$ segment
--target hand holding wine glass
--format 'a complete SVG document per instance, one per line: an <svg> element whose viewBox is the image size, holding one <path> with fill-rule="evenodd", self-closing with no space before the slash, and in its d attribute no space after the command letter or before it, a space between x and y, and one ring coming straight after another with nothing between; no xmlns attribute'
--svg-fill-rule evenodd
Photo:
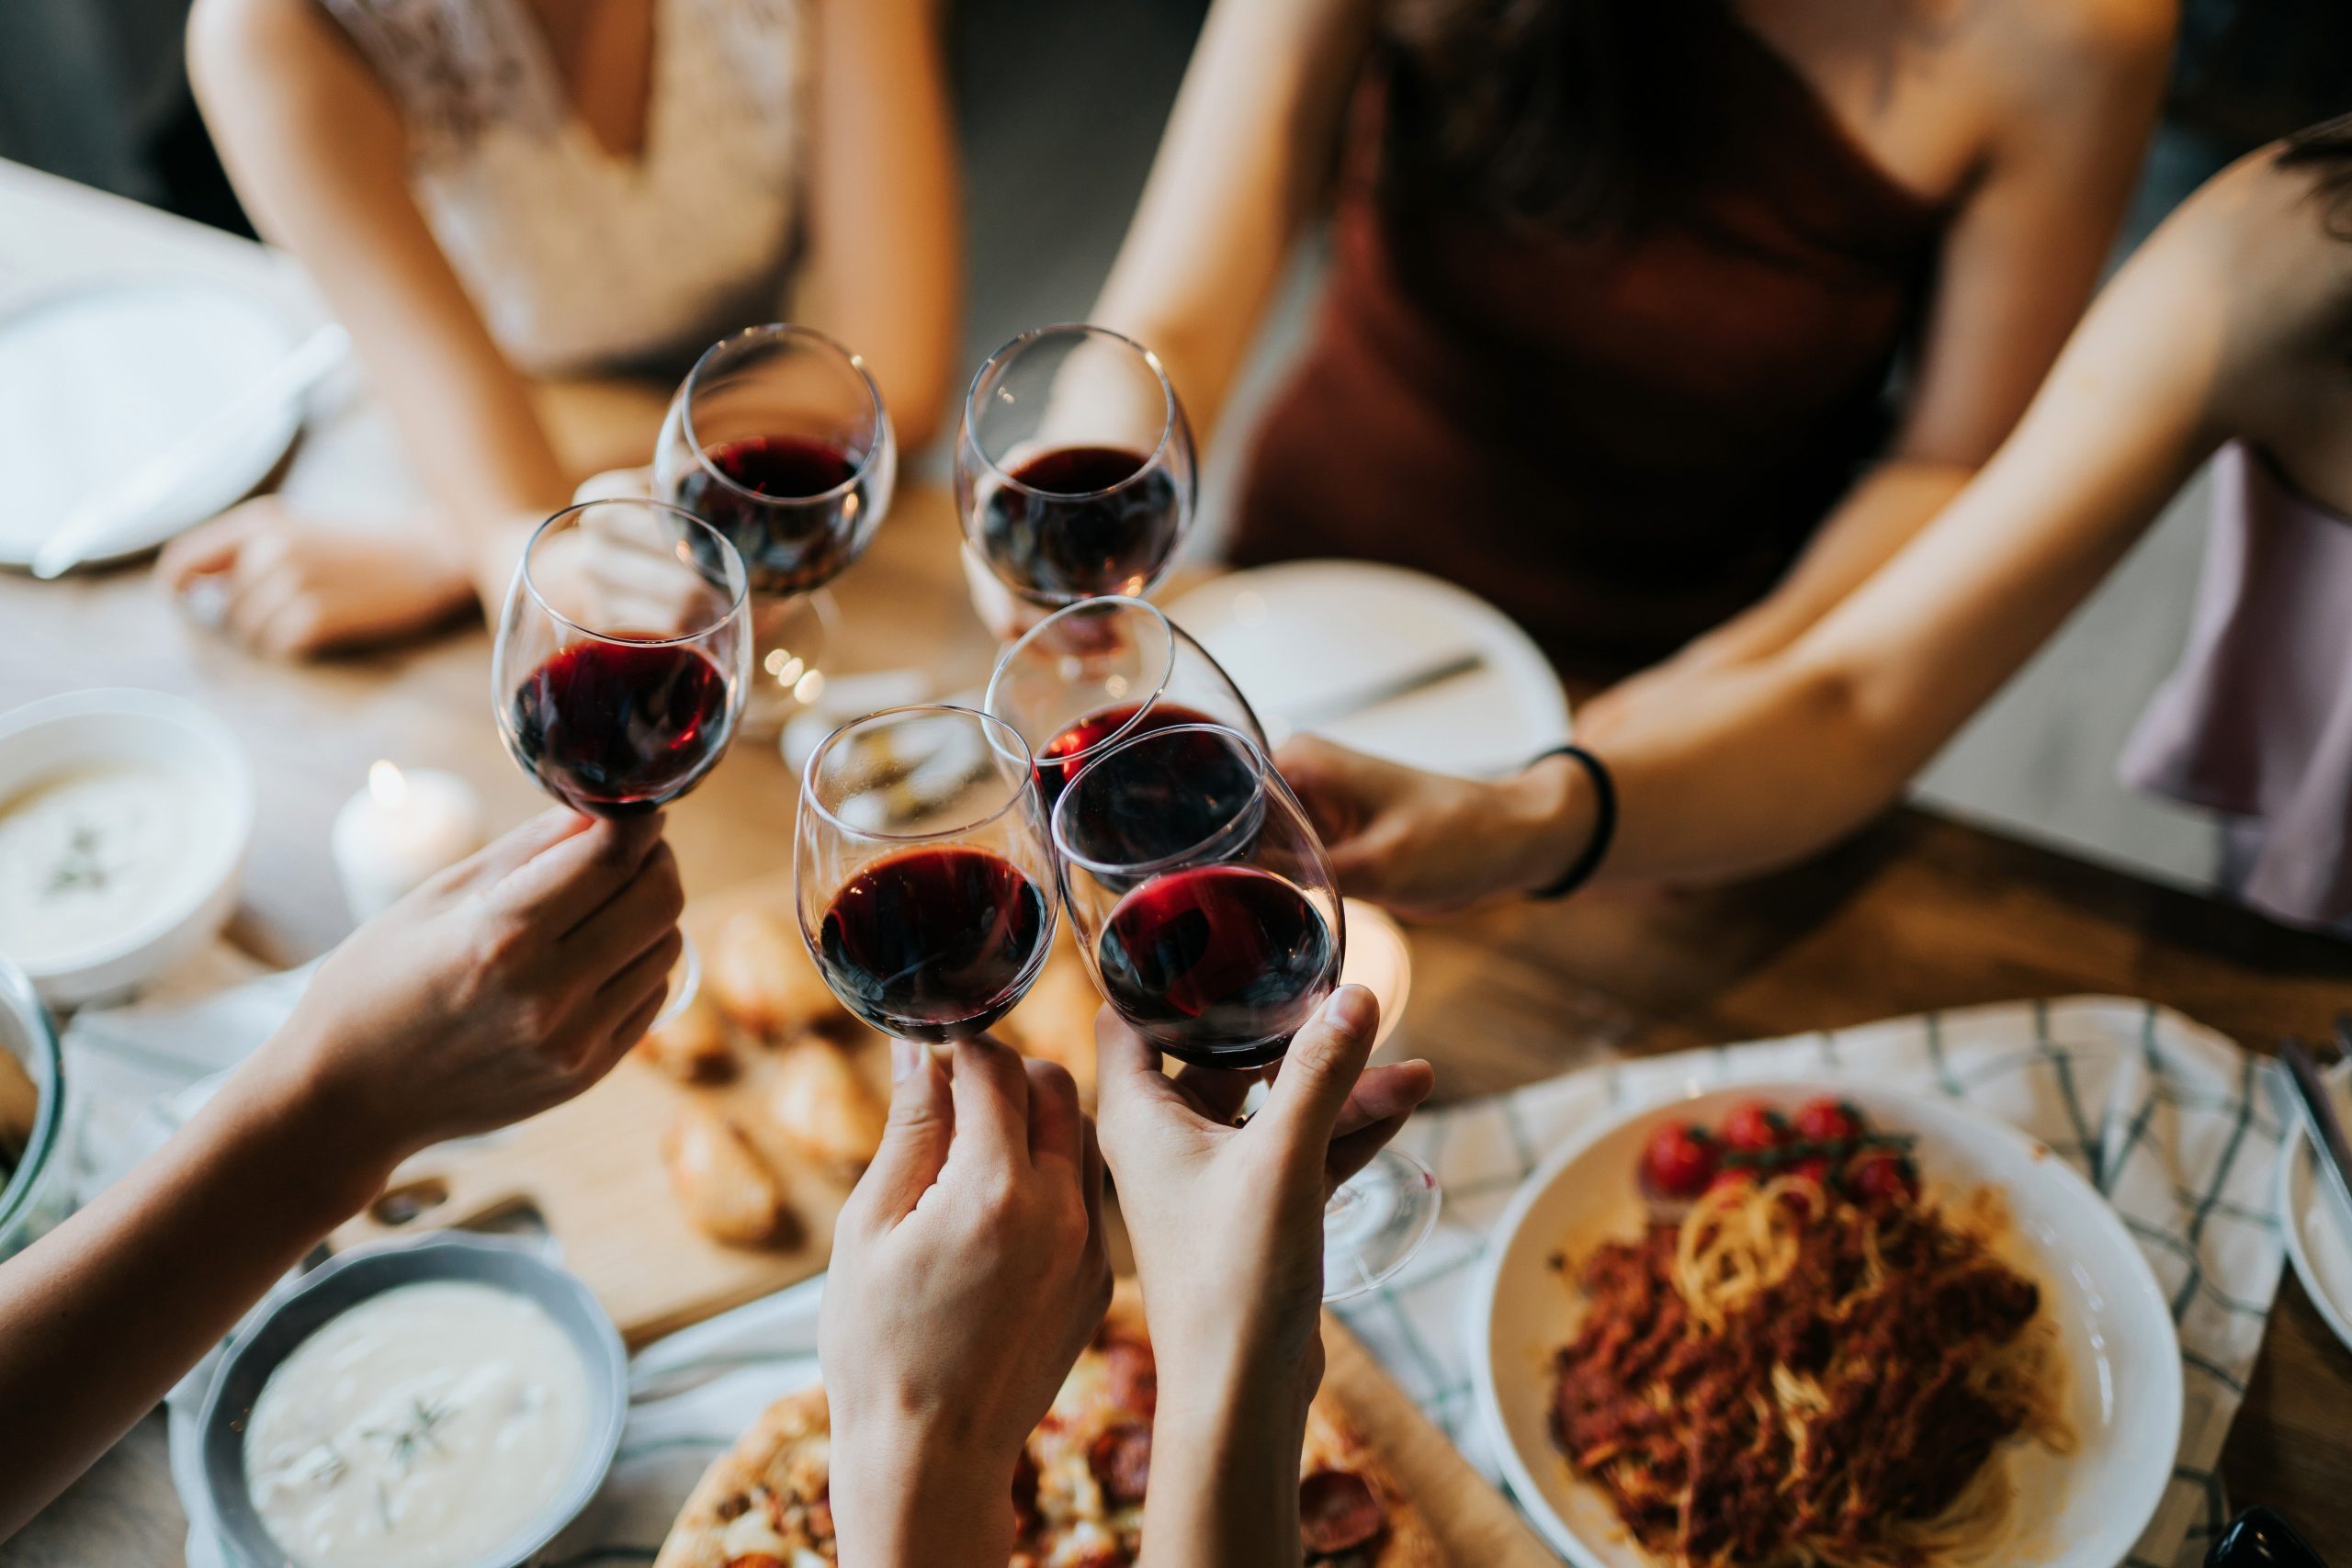
<svg viewBox="0 0 2352 1568"><path fill-rule="evenodd" d="M1148 1048L1188 1064L1177 1079L1209 1122L1230 1120L1260 1069L1285 1055L1336 988L1344 952L1343 916L1328 862L1301 806L1251 740L1222 726L1196 725L1140 731L1112 746L1065 787L1052 813L1063 901L1089 967L1111 1007ZM1417 1160L1374 1145L1362 1168L1328 1196L1319 1276L1326 1300L1356 1294L1395 1273L1426 1238L1439 1207L1435 1180Z"/></svg>

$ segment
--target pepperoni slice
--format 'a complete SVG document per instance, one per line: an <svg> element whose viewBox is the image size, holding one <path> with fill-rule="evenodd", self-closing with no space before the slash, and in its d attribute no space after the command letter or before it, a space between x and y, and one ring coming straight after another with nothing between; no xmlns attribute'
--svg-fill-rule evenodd
<svg viewBox="0 0 2352 1568"><path fill-rule="evenodd" d="M1145 1497L1150 1466L1152 1428L1141 1422L1119 1422L1102 1432L1089 1448L1089 1464L1107 1500L1114 1506L1139 1504Z"/></svg>
<svg viewBox="0 0 2352 1568"><path fill-rule="evenodd" d="M1111 1340L1103 1348L1109 1393L1121 1409L1148 1420L1156 1415L1157 1383L1155 1358L1149 1347L1129 1340Z"/></svg>
<svg viewBox="0 0 2352 1568"><path fill-rule="evenodd" d="M768 1553L752 1553L729 1559L724 1568L788 1568L782 1559Z"/></svg>
<svg viewBox="0 0 2352 1568"><path fill-rule="evenodd" d="M1326 1555L1348 1551L1374 1540L1385 1529L1385 1511L1366 1481L1353 1472L1326 1470L1308 1474L1300 1483L1300 1512L1303 1544L1310 1555Z"/></svg>

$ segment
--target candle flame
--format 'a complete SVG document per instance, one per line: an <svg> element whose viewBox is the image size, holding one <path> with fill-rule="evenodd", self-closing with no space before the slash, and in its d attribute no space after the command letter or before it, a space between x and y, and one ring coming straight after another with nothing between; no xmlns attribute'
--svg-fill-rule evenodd
<svg viewBox="0 0 2352 1568"><path fill-rule="evenodd" d="M401 771L389 761L379 760L371 764L368 774L368 787L371 797L379 807L397 807L404 799L408 790L408 784Z"/></svg>

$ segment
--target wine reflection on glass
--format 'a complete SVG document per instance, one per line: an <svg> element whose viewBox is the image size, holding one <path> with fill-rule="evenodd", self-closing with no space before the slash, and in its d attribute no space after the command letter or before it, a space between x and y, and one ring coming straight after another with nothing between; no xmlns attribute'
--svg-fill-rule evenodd
<svg viewBox="0 0 2352 1568"><path fill-rule="evenodd" d="M1066 784L1051 814L1062 899L1085 961L1110 1006L1152 1045L1182 1061L1202 1066L1248 1072L1274 1064L1339 983L1345 946L1344 915L1326 854L1299 803L1251 739L1220 725L1191 725L1140 730L1114 744ZM1403 1267L1433 1227L1440 1201L1436 1180L1420 1162L1390 1147L1340 1189L1325 1213L1325 1299L1338 1301L1371 1289Z"/></svg>
<svg viewBox="0 0 2352 1568"><path fill-rule="evenodd" d="M729 540L690 512L640 498L587 502L554 513L532 535L501 612L492 666L493 707L502 739L516 761L548 795L585 816L618 818L657 810L693 789L724 756L740 719L749 652L744 563ZM692 997L698 970L690 943L658 1022L673 1017Z"/></svg>
<svg viewBox="0 0 2352 1568"><path fill-rule="evenodd" d="M1213 658L1153 604L1133 597L1109 596L1080 601L1044 618L1001 654L983 699L985 710L1018 730L1034 753L1043 802L1049 812L1067 783L1119 740L1146 730L1180 725L1221 724L1240 732L1264 750L1264 735L1245 697Z"/></svg>
<svg viewBox="0 0 2352 1568"><path fill-rule="evenodd" d="M976 710L944 705L922 705L882 711L841 727L815 750L806 766L796 838L796 902L801 931L821 975L846 1007L870 1025L898 1038L935 1043L978 1036L1012 1010L1033 984L1049 952L1056 917L1051 849L1030 752L1012 728Z"/></svg>
<svg viewBox="0 0 2352 1568"><path fill-rule="evenodd" d="M862 555L888 510L896 483L896 446L888 414L862 359L828 336L797 324L774 323L737 332L705 351L671 400L657 444L653 469L656 494L701 516L727 536L743 556L751 590L753 682L747 702L746 731L763 737L776 733L793 711L820 689L826 644L839 617L826 587Z"/></svg>
<svg viewBox="0 0 2352 1568"><path fill-rule="evenodd" d="M1191 523L1197 489L1193 435L1180 400L1156 354L1105 328L1073 324L1036 329L1002 346L978 370L965 400L955 460L956 503L969 547L1011 592L1035 605L1057 606L1098 595L1138 595L1165 575Z"/></svg>

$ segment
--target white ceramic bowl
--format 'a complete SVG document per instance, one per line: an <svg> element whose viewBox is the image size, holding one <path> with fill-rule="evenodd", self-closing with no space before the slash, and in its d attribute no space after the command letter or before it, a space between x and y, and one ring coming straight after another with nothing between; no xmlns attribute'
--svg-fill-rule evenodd
<svg viewBox="0 0 2352 1568"><path fill-rule="evenodd" d="M1548 1425L1551 1353L1571 1337L1579 1303L1546 1259L1559 1252L1579 1258L1600 1240L1635 1235L1644 1213L1634 1176L1642 1148L1662 1122L1717 1123L1735 1102L1756 1098L1783 1110L1825 1094L1854 1102L1876 1126L1917 1136L1914 1156L1929 1192L1994 1186L2005 1193L2025 1269L2038 1281L2063 1333L2077 1448L2064 1457L2030 1445L2007 1456L2017 1490L2009 1537L1992 1559L2018 1568L2112 1568L2125 1557L2157 1506L2174 1468L2184 1401L2180 1355L2172 1316L2147 1262L2110 1206L2071 1167L2015 1129L1948 1100L1842 1081L1781 1081L1722 1089L1627 1115L1565 1148L1527 1179L1503 1217L1468 1323L1479 1407L1514 1493L1555 1547L1579 1568L1650 1568L1599 1488L1576 1480L1552 1444Z"/></svg>
<svg viewBox="0 0 2352 1568"><path fill-rule="evenodd" d="M164 769L183 783L188 852L194 863L177 882L179 891L91 944L23 967L46 1003L68 1007L134 987L197 951L216 934L233 908L254 817L254 788L251 764L226 728L196 704L160 692L123 688L75 693L39 701L0 716L0 806L59 774L107 764Z"/></svg>
<svg viewBox="0 0 2352 1568"><path fill-rule="evenodd" d="M2352 1348L2352 1232L2347 1232L2322 1178L2315 1150L2299 1107L2290 1114L2288 1135L2278 1167L2278 1210L2290 1260L2324 1320L2347 1348ZM2338 1063L2324 1075L2340 1118L2352 1119L2352 1063Z"/></svg>

